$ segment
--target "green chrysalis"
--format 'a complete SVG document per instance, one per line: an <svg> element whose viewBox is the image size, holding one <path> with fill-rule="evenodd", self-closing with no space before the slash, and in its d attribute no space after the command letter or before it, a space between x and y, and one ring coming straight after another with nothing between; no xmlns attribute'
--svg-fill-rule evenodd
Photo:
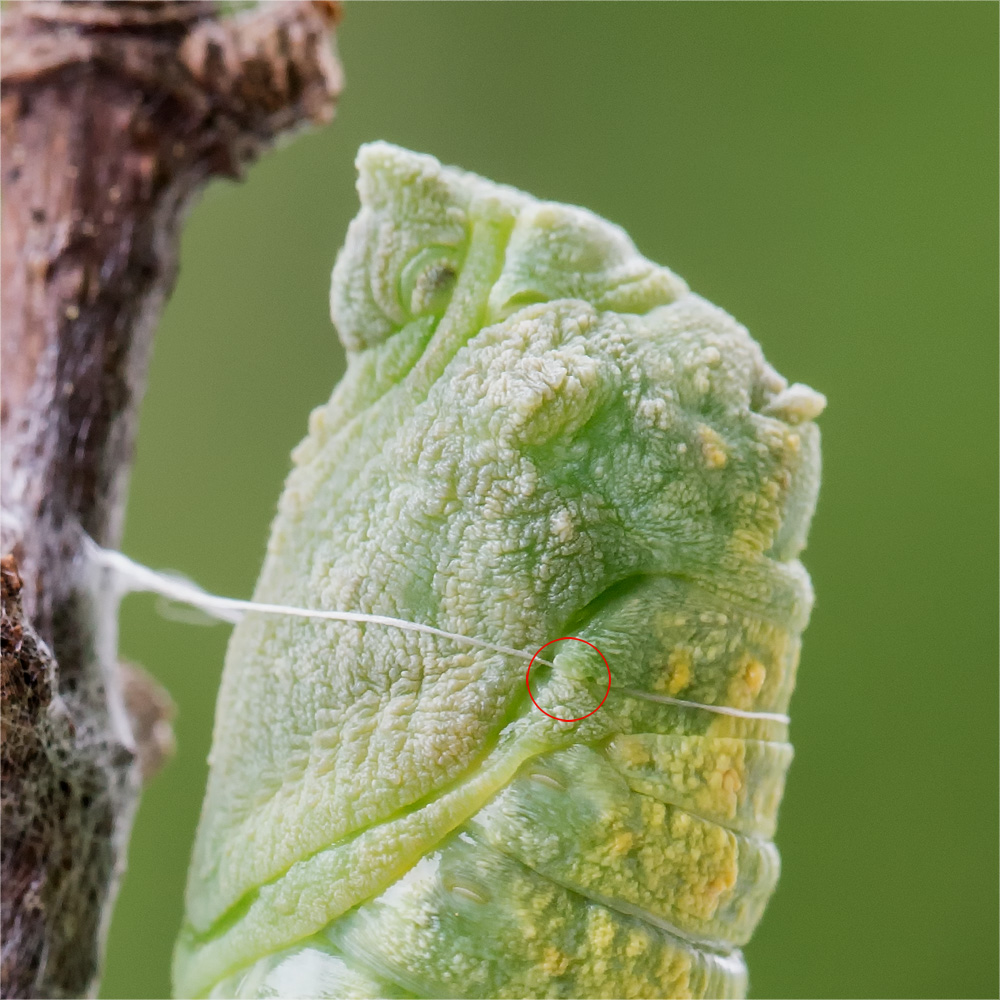
<svg viewBox="0 0 1000 1000"><path fill-rule="evenodd" d="M176 951L175 988L178 996L447 997L670 997L743 995L746 977L741 953L777 880L778 857L771 841L790 753L785 715L811 600L809 579L799 561L818 491L820 394L780 378L743 327L637 251L623 230L579 208L545 202L387 144L375 142L358 153L360 205L332 275L332 316L348 353L348 371L328 403L314 411L282 496L255 598L269 603L390 615L529 654L554 638L579 636L605 654L613 680L605 705L585 719L607 690L605 666L584 642L558 642L531 675L533 706L521 659L447 638L378 625L251 614L232 633L217 710L209 783L190 871L186 917Z"/></svg>

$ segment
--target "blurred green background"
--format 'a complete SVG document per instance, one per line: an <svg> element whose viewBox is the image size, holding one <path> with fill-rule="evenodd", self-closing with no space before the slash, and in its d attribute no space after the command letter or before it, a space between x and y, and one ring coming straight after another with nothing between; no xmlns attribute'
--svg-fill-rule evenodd
<svg viewBox="0 0 1000 1000"><path fill-rule="evenodd" d="M780 886L747 953L755 997L994 997L998 996L997 435L997 5L985 3L757 4L348 3L339 38L348 81L335 122L262 159L242 184L216 183L191 214L183 240L181 277L159 331L143 415L124 549L150 566L180 570L216 593L250 595L293 444L304 434L308 410L328 397L344 363L326 308L330 267L356 205L352 160L360 142L382 137L553 199L584 205L624 226L641 249L746 323L782 374L825 391L823 491L806 558L818 595L792 708L796 750L778 836L784 864ZM213 705L229 629L195 627L162 618L150 597L131 597L122 608L122 648L166 684L177 703L178 755L144 795L112 929L103 992L106 997L166 996L170 952L181 917L183 882L206 773Z"/></svg>

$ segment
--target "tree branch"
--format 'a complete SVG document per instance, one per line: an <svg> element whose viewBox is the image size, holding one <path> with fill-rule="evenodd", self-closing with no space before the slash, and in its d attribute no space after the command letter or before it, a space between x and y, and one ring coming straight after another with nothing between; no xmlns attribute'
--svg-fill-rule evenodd
<svg viewBox="0 0 1000 1000"><path fill-rule="evenodd" d="M154 326L176 276L179 227L192 196L214 175L234 176L284 131L330 119L342 79L330 43L337 5L300 2L265 5L222 20L211 3L77 1L22 3L7 8L2 29L2 220L0 226L2 309L0 412L4 568L3 672L2 989L3 996L75 996L95 991L105 931L138 796L140 763L152 768L170 740L164 730L168 707L154 687L116 662L117 599L81 562L83 531L105 546L119 545L136 424Z"/></svg>

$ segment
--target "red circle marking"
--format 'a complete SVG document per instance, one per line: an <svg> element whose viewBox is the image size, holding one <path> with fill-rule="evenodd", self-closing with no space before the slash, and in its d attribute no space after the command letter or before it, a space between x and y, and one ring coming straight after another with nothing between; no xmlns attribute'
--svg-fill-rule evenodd
<svg viewBox="0 0 1000 1000"><path fill-rule="evenodd" d="M556 721L571 722L581 721L596 713L604 704L610 692L611 684L611 673L609 663L596 645L580 638L571 636L567 636L552 640L538 649L530 661L526 674L526 684L531 701L539 711ZM544 649L555 643L569 640L581 642L596 650L604 662L608 672L608 686L604 696L596 708L584 715L573 719L565 719L555 716L541 708L535 699L530 688L530 672L535 660Z"/></svg>

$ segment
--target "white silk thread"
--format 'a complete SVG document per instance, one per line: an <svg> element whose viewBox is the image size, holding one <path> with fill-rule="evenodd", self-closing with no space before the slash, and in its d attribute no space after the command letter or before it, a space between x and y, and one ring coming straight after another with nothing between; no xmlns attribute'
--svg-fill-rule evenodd
<svg viewBox="0 0 1000 1000"><path fill-rule="evenodd" d="M149 592L200 609L220 620L235 624L249 612L310 619L380 625L439 637L532 662L533 656L525 651L395 617L357 612L310 609L244 600L212 594L192 583L151 569L133 560L121 552L101 547L89 537L85 537L84 549L91 564L109 571L117 581L119 596L134 592ZM715 705L684 700L628 688L616 688L619 693L651 702L701 710L738 718L789 724L790 718L782 713L754 712L723 705ZM552 667L551 661L535 659L536 663Z"/></svg>

